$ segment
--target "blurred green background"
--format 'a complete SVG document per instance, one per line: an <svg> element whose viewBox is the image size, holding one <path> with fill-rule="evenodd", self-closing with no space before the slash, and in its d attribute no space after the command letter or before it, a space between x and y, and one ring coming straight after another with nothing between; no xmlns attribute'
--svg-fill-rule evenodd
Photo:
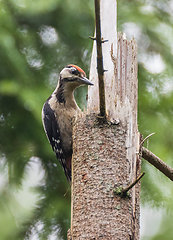
<svg viewBox="0 0 173 240"><path fill-rule="evenodd" d="M0 240L18 240L22 239L38 240L47 239L51 240L60 239L66 239L66 234L70 224L70 191L68 191L68 184L62 170L59 166L44 133L41 120L41 113L42 105L53 91L57 83L59 73L63 67L70 63L76 64L83 68L88 76L92 46L92 41L87 37L93 35L94 29L94 1L88 0L34 0L0 0ZM147 0L122 0L118 0L118 31L125 32L128 38L135 37L138 43L139 81L139 116L138 120L140 132L145 136L155 131L147 144L149 149L161 158L173 168L173 67L173 0ZM141 240L167 240L173 239L173 225L172 221L173 213L173 183L143 159L142 168L146 173L142 181L141 199L142 203L141 214ZM86 98L87 90L85 86L74 94L81 109L86 105Z"/></svg>

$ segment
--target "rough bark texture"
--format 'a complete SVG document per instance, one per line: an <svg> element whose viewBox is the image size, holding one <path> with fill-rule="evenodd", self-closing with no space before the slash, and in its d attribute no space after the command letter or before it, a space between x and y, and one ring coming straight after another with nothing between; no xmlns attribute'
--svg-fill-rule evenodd
<svg viewBox="0 0 173 240"><path fill-rule="evenodd" d="M109 122L102 124L96 114L90 114L76 119L74 126L74 139L73 178L73 193L72 197L73 201L72 218L72 239L138 239L139 233L135 222L139 223L139 204L135 204L135 216L132 202L133 200L131 189L130 198L122 198L118 196L115 196L113 190L118 187L126 187L130 182L129 172L131 172L131 165L129 161L126 157L127 153L126 142L127 126L124 126L120 123L116 125ZM135 201L139 196L139 190L136 194ZM134 186L139 188L139 182L138 186ZM135 218L133 220L133 214Z"/></svg>

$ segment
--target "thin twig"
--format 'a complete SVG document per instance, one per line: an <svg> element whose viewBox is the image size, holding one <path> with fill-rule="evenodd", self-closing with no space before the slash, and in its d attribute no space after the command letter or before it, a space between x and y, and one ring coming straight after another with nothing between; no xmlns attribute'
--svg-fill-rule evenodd
<svg viewBox="0 0 173 240"><path fill-rule="evenodd" d="M140 144L140 150L146 140L150 137L156 133L152 133L148 135Z"/></svg>
<svg viewBox="0 0 173 240"><path fill-rule="evenodd" d="M66 192L63 196L65 197L70 189L70 186L69 186Z"/></svg>
<svg viewBox="0 0 173 240"><path fill-rule="evenodd" d="M104 74L103 63L102 48L102 44L104 41L101 37L101 32L100 15L100 0L95 0L95 17L96 33L97 51L97 69L99 81L99 90L100 108L100 114L101 116L105 116L106 115L105 106L105 96L104 79Z"/></svg>
<svg viewBox="0 0 173 240"><path fill-rule="evenodd" d="M144 147L142 147L142 157L154 166L166 176L171 180L173 181L173 169L170 167L158 157L150 151Z"/></svg>
<svg viewBox="0 0 173 240"><path fill-rule="evenodd" d="M138 183L141 178L145 175L145 172L144 172L135 180L133 180L135 181L128 186L129 187L123 188L121 193L123 194L121 195L126 195L126 194L132 187Z"/></svg>
<svg viewBox="0 0 173 240"><path fill-rule="evenodd" d="M92 40L96 40L96 38L91 36L88 37Z"/></svg>

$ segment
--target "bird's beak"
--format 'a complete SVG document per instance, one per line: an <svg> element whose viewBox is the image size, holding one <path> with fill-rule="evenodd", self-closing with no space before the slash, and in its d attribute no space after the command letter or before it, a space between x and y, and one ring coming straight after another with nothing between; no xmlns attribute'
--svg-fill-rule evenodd
<svg viewBox="0 0 173 240"><path fill-rule="evenodd" d="M85 77L80 77L80 82L81 84L90 85L95 85Z"/></svg>

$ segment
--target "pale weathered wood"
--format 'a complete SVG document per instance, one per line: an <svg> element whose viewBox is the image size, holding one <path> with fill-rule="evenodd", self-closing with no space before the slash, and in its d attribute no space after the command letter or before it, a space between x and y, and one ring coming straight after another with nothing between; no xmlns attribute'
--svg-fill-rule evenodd
<svg viewBox="0 0 173 240"><path fill-rule="evenodd" d="M116 16L116 4L114 0L101 0L102 15L102 37L110 41L103 44L103 56L104 68L108 70L105 74L105 92L106 102L107 122L103 122L97 115L99 111L98 86L97 81L95 44L94 43L91 63L90 80L94 82L94 87L89 89L89 95L87 115L79 116L75 119L73 135L73 154L72 199L72 204L71 235L72 239L108 239L135 240L139 239L140 189L140 183L137 183L130 191L130 198L125 199L114 195L114 190L118 187L127 187L140 173L139 146L139 136L137 124L137 102L138 94L137 65L137 48L135 40L126 40L122 34L118 33L118 40L116 37ZM110 9L111 5L112 11Z"/></svg>
<svg viewBox="0 0 173 240"><path fill-rule="evenodd" d="M105 70L109 70L104 73L105 80L106 78L105 85L105 98L107 99L111 99L111 89L114 82L112 81L112 77L114 73L114 65L111 59L111 53L110 55L111 48L111 44L113 44L113 49L115 56L116 54L117 30L116 29L116 1L114 0L101 0L100 6L101 10L101 29L102 37L104 40L108 40L109 41L102 44L103 58L103 66ZM93 88L89 87L88 92L88 107L89 111L98 111L99 113L99 102L98 81L97 68L97 64L96 59L97 61L96 48L96 43L94 40L90 69L90 80L94 83L94 87ZM108 101L107 105L111 103ZM108 105L106 109L109 109Z"/></svg>

